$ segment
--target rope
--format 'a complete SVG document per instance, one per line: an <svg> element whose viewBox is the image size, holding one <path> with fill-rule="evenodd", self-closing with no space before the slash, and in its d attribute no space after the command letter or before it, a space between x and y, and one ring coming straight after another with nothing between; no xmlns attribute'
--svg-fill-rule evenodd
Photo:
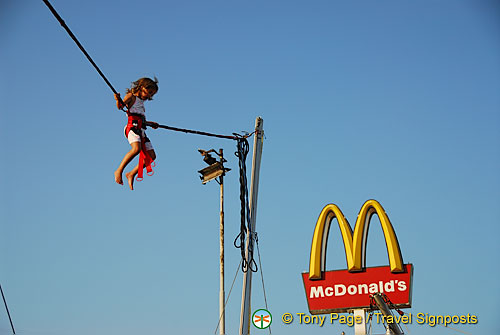
<svg viewBox="0 0 500 335"><path fill-rule="evenodd" d="M249 149L249 145L246 138L237 134L233 134L237 137L237 150L234 154L239 158L240 192L241 213L240 232L234 240L234 247L241 249L242 263L242 271L247 272L249 268L253 272L257 271L257 265L253 257L253 236L250 222L249 207L247 182L246 171L246 159ZM248 232L248 259L245 253L245 239Z"/></svg>
<svg viewBox="0 0 500 335"><path fill-rule="evenodd" d="M238 272L240 265L241 267L242 260L240 260L240 263L236 269L236 272L230 289L228 295L226 299L223 307L223 311L219 318L217 326L215 330L214 334L216 334L219 328L222 317L223 316L225 312L226 306L230 297L233 287L239 271Z"/></svg>
<svg viewBox="0 0 500 335"><path fill-rule="evenodd" d="M264 298L266 310L269 310L267 300L266 292L264 282L263 272L263 268L261 263L261 259L259 246L257 233L253 233L255 234L255 240L257 247L258 256L259 266L261 270L260 272ZM269 334L272 334L271 330L271 326L269 326Z"/></svg>
<svg viewBox="0 0 500 335"><path fill-rule="evenodd" d="M408 332L408 334L411 334L410 330L405 322L404 325L406 329Z"/></svg>
<svg viewBox="0 0 500 335"><path fill-rule="evenodd" d="M442 327L450 329L464 334L471 335L473 334L457 329L452 327L451 327L447 325L446 326L438 323L438 325L442 326Z"/></svg>
<svg viewBox="0 0 500 335"><path fill-rule="evenodd" d="M369 315L367 323L369 323L369 327L367 333L367 334L371 335L372 333L372 324L373 310L369 312Z"/></svg>

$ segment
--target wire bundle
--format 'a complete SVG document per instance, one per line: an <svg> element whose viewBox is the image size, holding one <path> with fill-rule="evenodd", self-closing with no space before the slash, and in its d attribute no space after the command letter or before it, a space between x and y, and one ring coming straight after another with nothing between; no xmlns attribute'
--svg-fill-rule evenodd
<svg viewBox="0 0 500 335"><path fill-rule="evenodd" d="M235 153L239 160L239 171L240 191L241 213L240 232L235 239L234 244L235 247L241 249L242 263L242 271L247 272L249 268L252 272L256 272L258 270L257 265L253 257L253 246L254 238L250 222L250 214L248 197L248 193L246 171L246 158L249 151L249 145L246 137L237 134L233 134L237 137L237 150ZM245 253L245 238L248 233L248 257Z"/></svg>

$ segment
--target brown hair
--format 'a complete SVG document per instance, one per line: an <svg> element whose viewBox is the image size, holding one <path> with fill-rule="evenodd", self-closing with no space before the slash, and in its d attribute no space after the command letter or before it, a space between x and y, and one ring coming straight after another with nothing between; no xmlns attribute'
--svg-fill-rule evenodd
<svg viewBox="0 0 500 335"><path fill-rule="evenodd" d="M143 77L132 83L132 87L125 92L130 93L131 93L135 95L142 87L146 88L149 91L153 91L157 92L158 90L158 79L154 76L154 80L146 77ZM152 100L151 96L148 100Z"/></svg>

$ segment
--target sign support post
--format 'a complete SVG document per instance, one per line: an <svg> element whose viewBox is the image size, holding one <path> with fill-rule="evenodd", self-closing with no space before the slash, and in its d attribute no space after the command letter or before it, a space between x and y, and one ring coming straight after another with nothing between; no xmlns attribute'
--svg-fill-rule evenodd
<svg viewBox="0 0 500 335"><path fill-rule="evenodd" d="M356 322L354 326L355 334L356 335L366 335L366 311L363 309L355 309L354 312L354 316L355 320L363 320L361 321L363 322L359 323Z"/></svg>
<svg viewBox="0 0 500 335"><path fill-rule="evenodd" d="M258 188L259 180L259 175L263 143L263 119L257 116L255 124L255 130L251 179L251 185L249 197L250 217L250 223L251 231L254 232L256 227L257 205ZM251 290L252 272L249 267L247 271L244 275L242 293L242 301L240 319L240 324L239 335L248 335L250 332L251 304ZM248 260L249 250L249 245L253 243L254 236L247 235L247 238L245 246L245 256Z"/></svg>

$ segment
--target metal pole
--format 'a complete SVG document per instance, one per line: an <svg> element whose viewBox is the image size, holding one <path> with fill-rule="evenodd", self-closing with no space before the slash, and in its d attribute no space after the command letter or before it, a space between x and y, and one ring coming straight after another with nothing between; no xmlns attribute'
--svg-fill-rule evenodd
<svg viewBox="0 0 500 335"><path fill-rule="evenodd" d="M249 197L250 217L250 223L251 231L255 233L256 224L259 175L261 160L264 134L263 129L263 119L257 116L255 124L255 130L251 179L251 185ZM245 274L243 280L241 313L240 318L240 324L239 335L248 335L250 332L251 304L251 290L252 272L250 268ZM247 235L245 250L246 259L248 259L249 244L253 242L253 236Z"/></svg>
<svg viewBox="0 0 500 335"><path fill-rule="evenodd" d="M390 316L392 316L392 312L391 312L389 307L385 301L383 295L380 293L376 293L372 295L377 306L383 315L387 318ZM392 335L394 334L399 335L404 333L400 330L400 329L398 324L394 322L391 323L387 322L387 333Z"/></svg>
<svg viewBox="0 0 500 335"><path fill-rule="evenodd" d="M219 304L220 326L220 335L225 335L225 301L224 278L224 192L223 181L224 173L219 177L220 181L220 287ZM224 163L223 156L223 149L220 149L219 155L221 163Z"/></svg>

